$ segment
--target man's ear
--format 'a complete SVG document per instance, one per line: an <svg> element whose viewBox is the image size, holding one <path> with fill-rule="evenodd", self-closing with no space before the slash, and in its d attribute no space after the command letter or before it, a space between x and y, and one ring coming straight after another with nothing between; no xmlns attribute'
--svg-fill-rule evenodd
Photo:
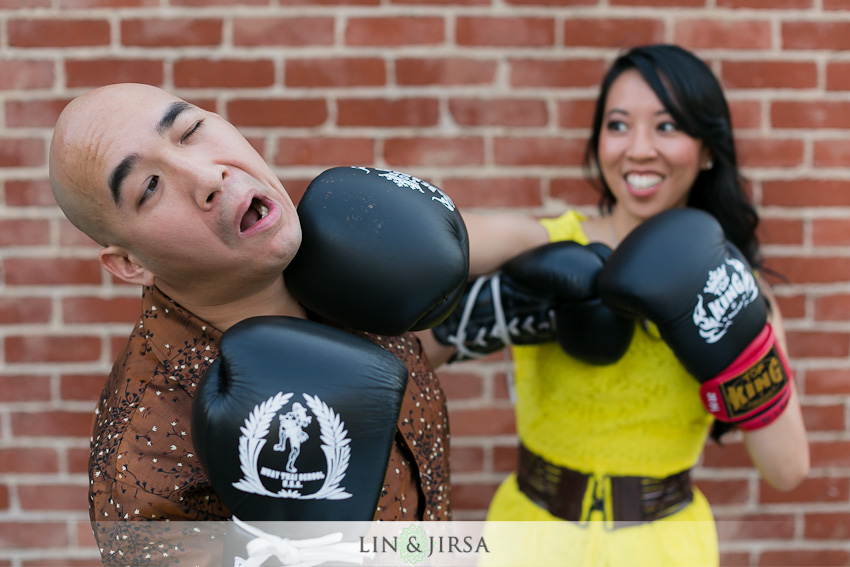
<svg viewBox="0 0 850 567"><path fill-rule="evenodd" d="M99 259L101 264L105 270L114 276L128 283L150 286L154 286L154 278L153 274L140 264L136 258L127 250L120 246L110 245L100 250L99 255Z"/></svg>

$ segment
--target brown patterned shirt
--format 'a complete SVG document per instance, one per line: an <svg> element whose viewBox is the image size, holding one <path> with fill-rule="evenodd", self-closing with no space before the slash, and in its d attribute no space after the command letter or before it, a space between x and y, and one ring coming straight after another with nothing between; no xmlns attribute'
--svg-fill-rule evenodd
<svg viewBox="0 0 850 567"><path fill-rule="evenodd" d="M207 366L216 358L221 332L188 312L157 289L145 287L142 299L142 314L124 349L118 355L97 407L91 442L90 473L90 515L104 564L197 564L195 557L180 562L180 549L153 546L142 524L129 524L121 520L215 521L229 519L230 513L218 498L195 455L190 431L191 405L195 389ZM375 520L450 520L449 432L444 393L415 336L388 337L359 333L397 356L408 367L409 379Z"/></svg>

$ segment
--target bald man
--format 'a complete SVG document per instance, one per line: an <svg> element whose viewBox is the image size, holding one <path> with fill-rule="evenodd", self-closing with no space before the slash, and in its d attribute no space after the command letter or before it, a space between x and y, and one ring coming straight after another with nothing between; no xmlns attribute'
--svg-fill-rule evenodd
<svg viewBox="0 0 850 567"><path fill-rule="evenodd" d="M70 222L102 246L98 257L103 268L118 279L142 286L142 314L108 378L96 411L90 458L90 515L105 564L141 564L162 551L148 549L129 533L125 520L227 520L231 515L218 499L193 451L189 421L194 388L216 355L221 334L241 319L262 315L282 315L305 318L309 315L288 291L282 273L299 248L302 233L294 204L272 170L235 127L216 114L204 110L153 86L121 84L98 88L70 102L56 123L49 159L51 187L56 200ZM427 334L368 338L393 353L407 365L410 376L396 442L391 454L389 472L375 518L384 520L451 519L448 459L448 427L445 399L430 360L436 364L448 358L451 349L433 342ZM547 241L546 231L533 219L510 215L479 217L465 215L469 236L472 274L487 273L518 252ZM432 443L417 443L424 433L414 423L434 424L443 450L431 451ZM191 565L204 560L183 550L168 549L170 558L184 553ZM419 404L427 391L429 403Z"/></svg>

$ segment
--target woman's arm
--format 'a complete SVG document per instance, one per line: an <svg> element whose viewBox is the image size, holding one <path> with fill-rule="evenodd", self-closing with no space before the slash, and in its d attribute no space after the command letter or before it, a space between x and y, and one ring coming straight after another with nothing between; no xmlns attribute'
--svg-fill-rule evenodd
<svg viewBox="0 0 850 567"><path fill-rule="evenodd" d="M779 418L765 428L743 433L744 442L753 463L767 482L776 489L787 492L799 485L808 473L810 464L809 448L798 395L792 381L791 388L791 396L786 409ZM781 313L770 288L764 280L759 278L759 286L770 305L770 322L776 335L777 342L784 353L788 353Z"/></svg>

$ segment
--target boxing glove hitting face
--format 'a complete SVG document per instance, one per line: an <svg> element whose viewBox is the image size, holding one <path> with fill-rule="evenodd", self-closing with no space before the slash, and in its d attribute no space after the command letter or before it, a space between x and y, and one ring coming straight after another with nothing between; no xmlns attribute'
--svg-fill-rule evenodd
<svg viewBox="0 0 850 567"><path fill-rule="evenodd" d="M443 344L456 346L455 361L483 356L501 349L509 344L522 345L539 344L557 340L564 351L578 359L593 364L611 364L622 356L630 342L634 327L633 320L618 315L599 302L596 293L596 280L605 259L593 246L583 246L575 242L565 241L546 244L523 253L505 264L498 273L479 278L471 284L455 311L442 323L433 329L434 337Z"/></svg>
<svg viewBox="0 0 850 567"><path fill-rule="evenodd" d="M219 358L208 368L193 399L192 434L195 450L221 500L240 521L372 521L382 488L407 378L407 367L396 357L366 339L315 322L286 317L258 317L242 321L225 332L221 341Z"/></svg>
<svg viewBox="0 0 850 567"><path fill-rule="evenodd" d="M768 305L745 258L725 237L721 226L710 214L694 209L673 209L655 216L636 227L610 256L599 277L599 296L615 310L652 321L667 344L686 369L702 383L701 394L704 405L718 420L735 424L745 430L757 429L770 423L784 411L790 396L790 370L768 322Z"/></svg>
<svg viewBox="0 0 850 567"><path fill-rule="evenodd" d="M458 302L465 288L469 270L469 247L466 229L460 214L449 197L437 187L407 174L391 171L358 167L338 167L327 170L310 183L297 208L303 234L301 247L284 273L287 288L300 303L317 314L348 327L385 335L399 335L409 331L427 329L442 321Z"/></svg>

